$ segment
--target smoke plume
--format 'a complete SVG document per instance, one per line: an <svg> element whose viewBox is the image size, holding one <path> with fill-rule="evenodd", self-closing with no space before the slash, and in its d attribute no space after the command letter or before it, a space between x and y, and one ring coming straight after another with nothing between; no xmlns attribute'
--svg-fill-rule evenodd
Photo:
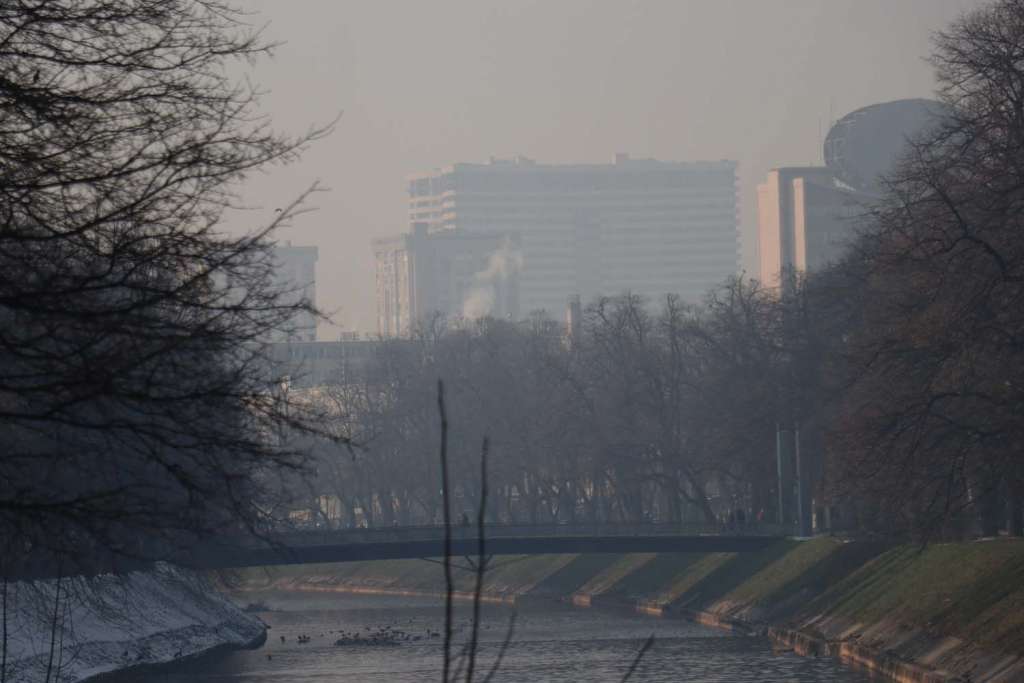
<svg viewBox="0 0 1024 683"><path fill-rule="evenodd" d="M506 239L499 249L490 255L486 269L474 274L472 284L463 303L463 318L476 319L492 315L495 311L497 303L496 297L501 285L506 282L522 268L523 257L521 251L515 247Z"/></svg>

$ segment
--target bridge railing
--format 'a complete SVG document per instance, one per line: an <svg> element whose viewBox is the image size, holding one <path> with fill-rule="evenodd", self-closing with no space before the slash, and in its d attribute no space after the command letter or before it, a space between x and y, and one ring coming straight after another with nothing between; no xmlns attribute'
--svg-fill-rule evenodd
<svg viewBox="0 0 1024 683"><path fill-rule="evenodd" d="M577 523L573 524L486 524L485 538L591 537L686 536L753 536L776 537L793 535L793 528L771 524L722 525L699 523L676 524L654 523ZM409 526L333 529L283 530L269 533L274 542L289 546L305 546L421 541L430 541L442 538L444 534L444 525ZM476 525L457 525L451 527L452 538L458 540L477 539ZM268 542L254 539L238 539L243 546L264 545Z"/></svg>

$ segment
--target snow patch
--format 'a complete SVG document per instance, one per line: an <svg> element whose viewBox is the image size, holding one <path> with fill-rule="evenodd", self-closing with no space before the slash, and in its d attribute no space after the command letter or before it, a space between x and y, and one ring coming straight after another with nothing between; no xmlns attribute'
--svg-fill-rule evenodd
<svg viewBox="0 0 1024 683"><path fill-rule="evenodd" d="M222 646L248 647L264 638L265 626L255 617L243 612L196 573L167 564L158 564L151 571L63 579L60 584L55 580L14 582L7 586L7 626L6 679L26 683L50 681L54 683L74 683L104 673L134 666L164 663Z"/></svg>

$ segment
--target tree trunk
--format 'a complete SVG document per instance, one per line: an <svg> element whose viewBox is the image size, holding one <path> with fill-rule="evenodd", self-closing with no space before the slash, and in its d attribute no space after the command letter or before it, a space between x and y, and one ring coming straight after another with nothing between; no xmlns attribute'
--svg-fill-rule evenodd
<svg viewBox="0 0 1024 683"><path fill-rule="evenodd" d="M51 625L49 655L46 673L45 683L50 683L51 678L55 652L57 647L57 627L60 604L61 573L58 568L55 590L54 607Z"/></svg>
<svg viewBox="0 0 1024 683"><path fill-rule="evenodd" d="M6 683L6 666L8 647L8 632L7 628L8 620L8 581L6 567L0 567L3 574L2 581L2 606L0 606L0 611L2 611L2 639L0 655L0 683Z"/></svg>
<svg viewBox="0 0 1024 683"><path fill-rule="evenodd" d="M1010 475L1007 479L1007 504L1008 522L1007 526L1009 535L1017 537L1024 536L1024 480L1015 472Z"/></svg>
<svg viewBox="0 0 1024 683"><path fill-rule="evenodd" d="M977 512L981 536L986 537L998 536L1000 524L1000 508L999 481L997 477L991 473L986 473L977 489L977 496L975 500L975 508Z"/></svg>

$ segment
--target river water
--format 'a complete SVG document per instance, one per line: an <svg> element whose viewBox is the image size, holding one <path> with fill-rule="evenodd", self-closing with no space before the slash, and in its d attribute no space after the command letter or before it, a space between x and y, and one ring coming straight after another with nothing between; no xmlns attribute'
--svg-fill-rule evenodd
<svg viewBox="0 0 1024 683"><path fill-rule="evenodd" d="M494 681L531 683L574 681L599 682L620 680L646 638L654 633L655 643L642 659L631 681L761 683L861 682L870 680L864 673L852 671L827 658L803 658L788 652L774 652L768 638L736 635L675 619L661 619L625 612L554 605L519 607L512 641ZM271 627L266 645L258 650L213 655L171 668L117 679L117 683L315 683L356 682L416 683L441 680L441 639L430 634L443 628L443 606L438 599L322 593L259 594L272 611L259 614ZM500 606L483 607L478 670L487 671L503 641L512 609ZM410 634L401 646L334 645L341 631L365 634L388 626ZM456 606L457 644L467 641L469 605L462 603ZM311 641L299 644L298 636L307 635Z"/></svg>

